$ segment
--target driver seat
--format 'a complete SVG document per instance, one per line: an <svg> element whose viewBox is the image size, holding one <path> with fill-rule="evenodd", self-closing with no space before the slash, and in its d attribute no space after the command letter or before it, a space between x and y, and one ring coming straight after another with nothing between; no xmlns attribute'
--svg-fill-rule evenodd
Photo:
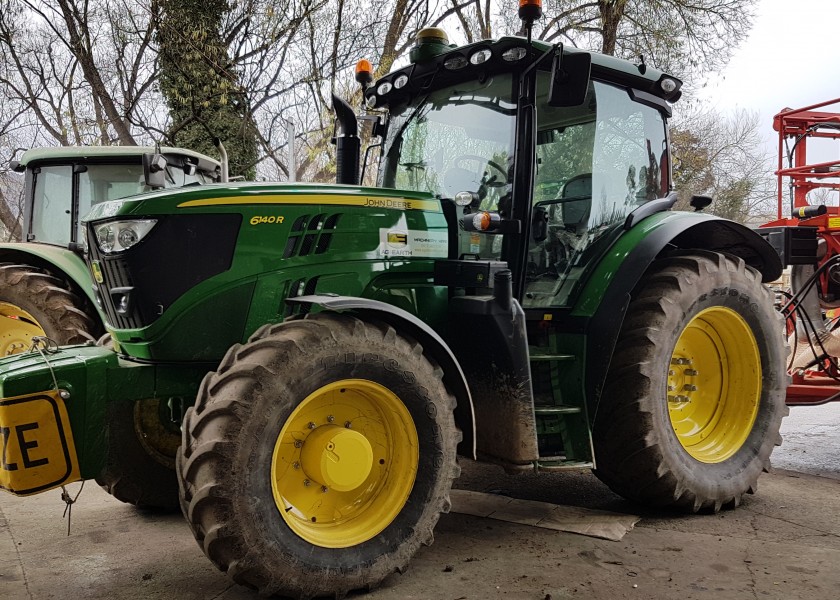
<svg viewBox="0 0 840 600"><path fill-rule="evenodd" d="M568 232L581 233L586 229L591 208L592 184L592 173L586 173L574 176L565 183L561 191L561 198L583 197L579 199L561 204L563 224Z"/></svg>

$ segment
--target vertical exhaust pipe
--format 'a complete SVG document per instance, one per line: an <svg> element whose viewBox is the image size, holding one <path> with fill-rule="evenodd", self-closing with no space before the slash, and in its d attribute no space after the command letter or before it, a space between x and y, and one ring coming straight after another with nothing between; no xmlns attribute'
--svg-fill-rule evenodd
<svg viewBox="0 0 840 600"><path fill-rule="evenodd" d="M228 156L225 148L220 138L214 138L213 142L219 152L221 160L221 176L220 178L222 183L227 183L229 180L229 171Z"/></svg>
<svg viewBox="0 0 840 600"><path fill-rule="evenodd" d="M356 116L351 106L344 100L332 93L333 106L338 123L338 127L335 138L333 140L336 146L336 182L340 184L359 185L359 164L361 143L358 133L358 124Z"/></svg>

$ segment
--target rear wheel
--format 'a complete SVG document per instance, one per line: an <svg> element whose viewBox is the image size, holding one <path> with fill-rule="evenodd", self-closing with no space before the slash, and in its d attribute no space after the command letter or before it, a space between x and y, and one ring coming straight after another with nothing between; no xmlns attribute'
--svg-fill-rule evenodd
<svg viewBox="0 0 840 600"><path fill-rule="evenodd" d="M779 432L782 417L787 413L785 402L786 375L784 361L783 323L759 274L738 259L710 252L695 251L656 262L635 292L624 321L596 417L594 432L597 475L620 495L649 505L675 507L689 511L714 510L739 504L744 494L755 492L759 475L768 468L772 448L782 442Z"/></svg>
<svg viewBox="0 0 840 600"><path fill-rule="evenodd" d="M28 265L0 263L0 355L10 355L30 348L34 336L45 336L60 345L78 344L94 340L102 333L102 325L86 298L77 295L65 281L42 269Z"/></svg>
<svg viewBox="0 0 840 600"><path fill-rule="evenodd" d="M182 489L182 508L200 546L211 560L238 583L259 589L262 594L299 597L340 596L351 590L376 586L387 574L403 569L421 544L430 544L439 513L449 511L449 489L458 469L454 456L460 436L453 419L454 400L442 384L442 371L423 352L422 346L385 325L325 312L259 330L246 345L232 347L217 371L204 379L195 408L187 412L182 450L178 456L178 471Z"/></svg>

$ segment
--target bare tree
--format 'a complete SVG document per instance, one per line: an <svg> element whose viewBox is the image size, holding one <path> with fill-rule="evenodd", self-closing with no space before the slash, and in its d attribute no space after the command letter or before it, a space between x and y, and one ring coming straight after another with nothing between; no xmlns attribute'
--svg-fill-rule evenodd
<svg viewBox="0 0 840 600"><path fill-rule="evenodd" d="M678 206L685 209L692 194L711 195L715 200L708 210L714 214L755 226L774 217L776 200L772 153L762 148L758 113L738 110L731 114L723 115L713 111L695 112L682 117L670 128L675 184L680 195Z"/></svg>
<svg viewBox="0 0 840 600"><path fill-rule="evenodd" d="M144 97L154 94L153 84L155 73L150 47L152 31L150 27L149 7L127 0L55 0L0 0L0 94L30 111L31 122L48 135L47 140L35 133L33 143L83 144L92 143L105 144L116 143L132 145L146 130L145 120L140 117Z"/></svg>

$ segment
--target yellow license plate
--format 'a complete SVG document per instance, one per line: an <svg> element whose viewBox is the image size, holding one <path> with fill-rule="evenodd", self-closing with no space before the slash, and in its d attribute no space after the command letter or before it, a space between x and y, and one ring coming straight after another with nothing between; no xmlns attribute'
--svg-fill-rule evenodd
<svg viewBox="0 0 840 600"><path fill-rule="evenodd" d="M55 390L11 398L0 399L0 488L18 495L31 495L81 479L68 416L64 401Z"/></svg>

